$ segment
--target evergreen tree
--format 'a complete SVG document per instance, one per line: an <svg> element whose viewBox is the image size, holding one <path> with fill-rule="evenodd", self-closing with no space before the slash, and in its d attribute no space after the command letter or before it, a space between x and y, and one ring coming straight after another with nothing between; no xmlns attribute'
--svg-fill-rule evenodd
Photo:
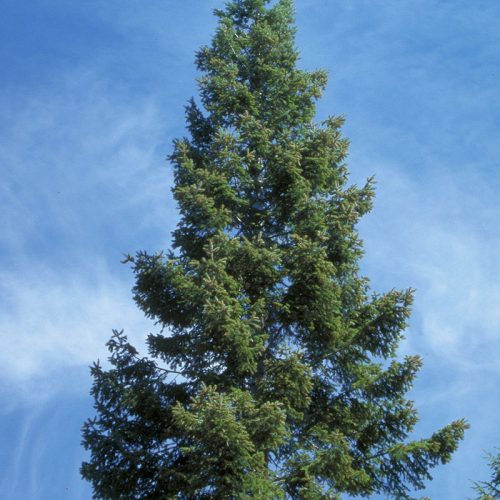
<svg viewBox="0 0 500 500"><path fill-rule="evenodd" d="M426 439L406 440L417 421L417 411L405 395L422 363L417 355L398 360L395 354L410 313L412 290L371 294L367 278L360 276L358 265L363 249L354 225L372 208L373 180L362 187L349 186L345 161L349 143L341 134L342 117L331 117L319 124L314 122L315 104L328 81L324 71L307 72L297 68L292 0L233 0L215 13L219 21L212 43L197 53L201 107L193 99L186 108L189 137L176 140L170 159L175 169L174 194L182 216L173 236L173 251L152 255L142 252L128 258L136 275L134 298L139 307L161 327L161 333L148 335L149 356L141 358L120 331L109 342L111 369L93 365L96 417L84 423L83 442L92 455L82 466L82 476L93 483L96 498L219 499L261 498L332 499L343 493L368 496L379 492L406 499L410 490L422 488L431 468L450 459L467 426L462 420L451 423Z"/></svg>

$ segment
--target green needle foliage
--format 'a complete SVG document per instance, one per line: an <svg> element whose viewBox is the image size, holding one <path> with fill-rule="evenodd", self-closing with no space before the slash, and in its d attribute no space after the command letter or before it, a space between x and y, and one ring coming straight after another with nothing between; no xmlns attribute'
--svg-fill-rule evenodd
<svg viewBox="0 0 500 500"><path fill-rule="evenodd" d="M315 105L328 81L325 72L298 70L292 0L234 0L215 13L220 21L212 43L197 53L201 106L192 100L186 108L189 137L176 140L170 159L175 169L174 193L182 216L173 237L173 252L154 255L141 252L130 260L136 277L134 291L136 304L161 327L161 333L148 336L149 356L141 358L120 331L109 342L111 369L93 365L96 417L85 422L82 441L92 455L82 467L82 476L92 482L96 498L205 499L281 498L302 499L336 499L342 493L367 496L381 492L400 499L423 487L432 467L449 461L468 425L457 420L425 439L407 441L418 419L412 402L404 398L422 364L419 356L395 357L410 311L413 291L390 291L382 295L370 293L367 278L358 275L363 246L354 226L371 209L374 192L372 178L363 187L349 186L346 165L348 142L341 134L342 117L331 117L321 123L314 123Z"/></svg>

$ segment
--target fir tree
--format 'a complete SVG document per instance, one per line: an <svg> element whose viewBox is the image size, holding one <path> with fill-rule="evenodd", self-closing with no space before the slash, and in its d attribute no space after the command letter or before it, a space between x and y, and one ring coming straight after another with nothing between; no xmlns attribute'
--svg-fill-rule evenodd
<svg viewBox="0 0 500 500"><path fill-rule="evenodd" d="M461 419L441 429L426 439L407 441L417 421L417 410L405 397L422 363L418 356L395 358L410 313L412 290L370 293L368 280L358 273L362 247L355 225L371 209L374 192L371 178L363 187L349 186L346 165L348 142L341 134L342 117L331 117L321 123L314 123L315 105L327 82L326 72L298 70L292 0L234 0L215 13L219 21L213 41L197 53L201 106L192 100L186 108L189 137L176 140L170 158L175 170L174 193L181 215L170 253L153 255L141 252L130 258L136 278L134 293L136 304L161 327L161 333L148 336L149 355L141 358L120 331L109 342L111 369L93 365L96 417L84 423L83 442L92 455L82 466L82 476L92 482L96 498L230 499L253 498L334 499L342 493L367 496L378 492L406 499L411 490L422 488L432 466L449 461L467 426Z"/></svg>

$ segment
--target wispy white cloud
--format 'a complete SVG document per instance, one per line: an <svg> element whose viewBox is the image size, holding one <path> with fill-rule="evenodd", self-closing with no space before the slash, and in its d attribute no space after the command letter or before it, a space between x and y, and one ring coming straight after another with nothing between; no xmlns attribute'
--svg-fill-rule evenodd
<svg viewBox="0 0 500 500"><path fill-rule="evenodd" d="M416 288L414 308L406 338L401 347L401 354L422 354L424 365L411 396L420 412L421 420L416 434L425 436L454 419L465 418L472 424L454 460L443 469L435 470L437 481L430 483L427 493L433 498L465 498L470 488L470 480L479 476L486 465L480 462L485 450L493 446L499 435L492 416L498 414L498 384L500 364L500 310L499 269L496 264L500 238L495 206L495 190L486 180L471 172L436 171L424 180L386 164L377 167L379 186L374 210L359 227L365 242L366 253L362 269L372 280L373 287L378 291L411 286Z"/></svg>
<svg viewBox="0 0 500 500"><path fill-rule="evenodd" d="M79 430L87 408L82 406L81 398L73 396L46 401L37 407L32 406L14 412L3 417L4 428L9 428L10 432L2 436L2 443L8 446L2 455L3 473L0 479L0 488L2 492L2 499L8 500L29 499L67 498L84 500L91 497L90 486L82 482L79 476L78 469L85 455L79 444Z"/></svg>
<svg viewBox="0 0 500 500"><path fill-rule="evenodd" d="M163 128L155 103L147 98L129 102L120 90L93 70L76 70L62 77L54 89L42 89L27 96L0 96L3 111L0 159L6 175L1 187L2 203L0 257L2 268L0 275L0 335L3 347L0 354L1 376L16 388L5 386L11 400L35 397L59 391L71 377L61 377L62 371L85 366L104 353L104 344L113 328L125 328L138 342L151 326L133 304L130 291L131 280L127 279L119 263L122 253L161 245L175 222L175 215L168 210L168 170L158 149ZM153 238L149 237L152 227L159 229Z"/></svg>
<svg viewBox="0 0 500 500"><path fill-rule="evenodd" d="M496 250L500 244L500 232L495 214L491 208L495 203L495 196L490 186L475 175L451 172L436 174L425 182L420 182L398 170L382 166L379 175L380 192L375 202L375 210L361 226L361 233L366 242L365 272L373 277L376 285L384 287L401 286L412 286L417 289L414 318L407 348L422 348L454 363L463 364L463 369L498 370L500 363L498 350L490 348L498 340L500 331L500 309L499 268L495 266Z"/></svg>
<svg viewBox="0 0 500 500"><path fill-rule="evenodd" d="M9 474L3 478L2 485L3 494L10 496L11 492L16 490L20 486L16 483L19 481L20 477L19 471L24 467L23 460L30 443L29 437L29 433L32 423L36 418L36 412L31 412L18 427L18 437L15 449L12 450L7 466ZM11 482L7 482L7 477L11 478Z"/></svg>
<svg viewBox="0 0 500 500"><path fill-rule="evenodd" d="M158 149L164 129L153 100L139 98L129 103L122 89L91 70L82 69L63 75L55 88L41 90L31 95L1 96L4 126L0 146L0 159L7 175L2 187L2 197L7 201L2 216L2 228L5 228L3 244L15 244L28 249L29 239L37 236L41 229L48 229L58 237L78 239L96 239L90 233L104 225L126 227L132 222L139 229L149 224L161 224L159 218L165 220L166 211L164 202L168 197L168 171L160 160ZM134 212L141 210L141 216L134 217Z"/></svg>
<svg viewBox="0 0 500 500"><path fill-rule="evenodd" d="M126 328L134 340L142 338L152 326L134 306L125 280L116 278L102 265L97 267L94 263L86 278L84 267L78 269L78 274L58 276L54 271L39 269L27 276L0 274L0 288L4 301L0 313L0 329L3 339L0 363L2 376L13 381L25 381L50 375L52 370L59 375L60 369L87 365L99 355L104 356L104 344L114 328Z"/></svg>

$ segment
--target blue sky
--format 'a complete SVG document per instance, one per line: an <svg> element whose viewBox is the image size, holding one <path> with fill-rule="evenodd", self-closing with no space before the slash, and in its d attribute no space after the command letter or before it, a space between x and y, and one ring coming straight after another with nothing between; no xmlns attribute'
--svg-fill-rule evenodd
<svg viewBox="0 0 500 500"><path fill-rule="evenodd" d="M132 273L119 263L123 253L167 248L178 216L169 189L173 179L166 159L172 139L184 133L183 106L195 92L194 51L209 40L215 24L211 9L224 5L220 0L107 1L3 0L0 21L0 235L0 405L0 496L4 499L90 499L91 488L79 479L78 466L85 455L80 446L80 425L91 413L89 365L94 359L107 357L104 345L113 328L124 329L138 346L154 326L139 313L131 299ZM485 479L488 474L482 455L500 444L498 427L500 372L499 206L500 176L500 74L500 3L496 0L297 0L298 43L302 68L325 68L331 73L328 89L318 108L318 118L341 113L347 117L345 132L352 142L349 164L353 182L361 183L368 175L375 174L379 185L374 211L359 224L367 253L361 266L376 291L412 286L417 289L414 312L401 353L422 353L425 364L412 394L422 415L415 436L424 435L456 418L466 417L472 426L452 463L437 469L426 493L433 499L463 499L471 496L470 479Z"/></svg>

